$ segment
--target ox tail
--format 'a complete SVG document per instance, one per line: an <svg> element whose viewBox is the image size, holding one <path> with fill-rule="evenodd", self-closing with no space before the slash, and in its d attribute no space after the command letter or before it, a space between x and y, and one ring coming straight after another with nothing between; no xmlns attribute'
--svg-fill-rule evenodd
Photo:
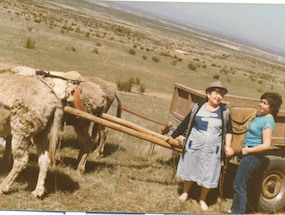
<svg viewBox="0 0 285 215"><path fill-rule="evenodd" d="M49 154L51 162L51 167L54 167L55 165L55 156L58 143L59 143L60 137L62 134L62 128L63 130L62 122L63 112L62 107L56 107L54 112L51 127L49 137Z"/></svg>
<svg viewBox="0 0 285 215"><path fill-rule="evenodd" d="M121 101L118 96L116 92L115 97L116 99L118 104L117 107L117 117L121 118Z"/></svg>

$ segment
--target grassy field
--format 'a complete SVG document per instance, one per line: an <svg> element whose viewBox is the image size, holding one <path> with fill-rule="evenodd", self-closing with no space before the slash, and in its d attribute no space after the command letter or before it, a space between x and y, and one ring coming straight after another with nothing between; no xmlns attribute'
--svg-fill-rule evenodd
<svg viewBox="0 0 285 215"><path fill-rule="evenodd" d="M234 50L202 38L198 33L183 30L168 24L128 14L82 1L71 0L67 1L55 0L47 1L17 0L13 1L4 0L0 2L0 53L0 67L5 68L22 65L53 71L65 71L75 70L84 75L91 75L101 77L116 86L117 80L126 80L131 77L140 79L140 82L146 86L146 91L142 96L134 90L130 93L119 92L123 107L158 121L167 122L174 82L179 83L203 91L216 77L229 89L230 94L258 98L263 92L270 91L279 92L285 99L285 65L251 54ZM72 128L68 127L64 135L62 150L62 158L54 169L49 172L46 184L47 192L42 200L32 198L30 193L35 187L38 169L35 147L31 146L29 167L24 170L6 195L0 195L0 210L28 210L65 211L159 213L202 213L196 201L179 202L178 197L182 190L182 182L174 177L174 167L171 150L156 146L154 153L148 156L150 143L113 130L109 131L104 157L99 159L92 155L88 158L85 175L78 175L75 170L78 151L77 140ZM121 117L158 133L161 126L124 112ZM210 206L208 213L220 213L218 191L213 189L208 198ZM231 205L232 190L230 184L232 178L228 178L226 207ZM4 168L0 168L0 179L2 182L8 171ZM192 192L195 200L199 194L199 189L194 187ZM5 167L4 159L0 156L0 166ZM115 105L113 105L109 113L115 115ZM176 52L181 47L187 54ZM151 60L155 56L159 58L159 63ZM134 49L136 53L130 55L130 49Z"/></svg>

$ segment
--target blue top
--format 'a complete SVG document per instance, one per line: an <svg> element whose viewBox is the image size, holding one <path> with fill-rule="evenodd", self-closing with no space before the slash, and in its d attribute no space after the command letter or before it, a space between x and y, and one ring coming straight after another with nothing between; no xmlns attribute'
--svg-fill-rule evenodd
<svg viewBox="0 0 285 215"><path fill-rule="evenodd" d="M260 145L263 143L262 140L262 131L267 128L270 128L273 132L275 125L275 124L273 116L262 116L262 114L261 114L258 116L249 124L248 129L244 142L244 147L248 146L253 147Z"/></svg>

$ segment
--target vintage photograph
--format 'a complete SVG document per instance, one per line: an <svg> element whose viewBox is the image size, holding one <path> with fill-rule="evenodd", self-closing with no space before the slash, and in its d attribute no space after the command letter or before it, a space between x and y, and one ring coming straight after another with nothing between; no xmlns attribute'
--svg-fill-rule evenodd
<svg viewBox="0 0 285 215"><path fill-rule="evenodd" d="M162 1L32 0L0 0L0 211L77 212L95 213L224 214L254 214L283 213L285 208L285 106L282 102L285 98L285 19L283 3L241 3L185 1L178 2Z"/></svg>

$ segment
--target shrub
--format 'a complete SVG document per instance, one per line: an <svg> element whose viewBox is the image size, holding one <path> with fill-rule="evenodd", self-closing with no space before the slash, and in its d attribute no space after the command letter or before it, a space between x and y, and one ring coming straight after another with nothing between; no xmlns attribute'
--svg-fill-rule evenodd
<svg viewBox="0 0 285 215"><path fill-rule="evenodd" d="M188 64L188 68L191 70L196 71L196 70L198 66L197 64L193 62L189 62Z"/></svg>
<svg viewBox="0 0 285 215"><path fill-rule="evenodd" d="M255 75L250 75L249 78L251 81L255 82L257 78L257 76Z"/></svg>
<svg viewBox="0 0 285 215"><path fill-rule="evenodd" d="M170 53L168 52L163 51L159 53L161 54L160 55L167 57L171 57Z"/></svg>
<svg viewBox="0 0 285 215"><path fill-rule="evenodd" d="M181 57L178 57L177 59L180 63L183 59Z"/></svg>
<svg viewBox="0 0 285 215"><path fill-rule="evenodd" d="M220 75L218 74L214 74L213 77L213 79L219 79L220 77Z"/></svg>
<svg viewBox="0 0 285 215"><path fill-rule="evenodd" d="M31 49L35 49L36 41L32 40L29 36L26 41L26 48Z"/></svg>
<svg viewBox="0 0 285 215"><path fill-rule="evenodd" d="M140 83L140 78L138 77L136 77L136 82L135 83L139 85Z"/></svg>
<svg viewBox="0 0 285 215"><path fill-rule="evenodd" d="M97 42L96 44L97 46L101 46L103 45L99 42Z"/></svg>
<svg viewBox="0 0 285 215"><path fill-rule="evenodd" d="M117 86L118 90L127 92L131 92L132 84L131 82L126 81L122 81L118 80L117 82Z"/></svg>
<svg viewBox="0 0 285 215"><path fill-rule="evenodd" d="M66 47L66 50L75 52L76 50L76 48L74 47Z"/></svg>
<svg viewBox="0 0 285 215"><path fill-rule="evenodd" d="M173 60L171 64L175 66L177 63L177 59Z"/></svg>
<svg viewBox="0 0 285 215"><path fill-rule="evenodd" d="M97 54L99 54L99 50L96 48L95 47L92 51L92 53Z"/></svg>
<svg viewBox="0 0 285 215"><path fill-rule="evenodd" d="M135 55L136 54L136 50L134 48L130 48L128 51L131 55Z"/></svg>
<svg viewBox="0 0 285 215"><path fill-rule="evenodd" d="M132 84L136 83L135 82L135 78L133 77L129 77L127 81L128 82Z"/></svg>
<svg viewBox="0 0 285 215"><path fill-rule="evenodd" d="M142 58L145 60L147 60L147 56L143 55Z"/></svg>
<svg viewBox="0 0 285 215"><path fill-rule="evenodd" d="M142 84L141 83L139 88L138 91L139 94L143 94L144 93L146 88L145 85Z"/></svg>
<svg viewBox="0 0 285 215"><path fill-rule="evenodd" d="M34 20L34 22L39 23L41 23L42 19L41 21L41 17L36 17Z"/></svg>
<svg viewBox="0 0 285 215"><path fill-rule="evenodd" d="M160 60L161 59L157 56L153 56L152 59L154 62L158 63Z"/></svg>

